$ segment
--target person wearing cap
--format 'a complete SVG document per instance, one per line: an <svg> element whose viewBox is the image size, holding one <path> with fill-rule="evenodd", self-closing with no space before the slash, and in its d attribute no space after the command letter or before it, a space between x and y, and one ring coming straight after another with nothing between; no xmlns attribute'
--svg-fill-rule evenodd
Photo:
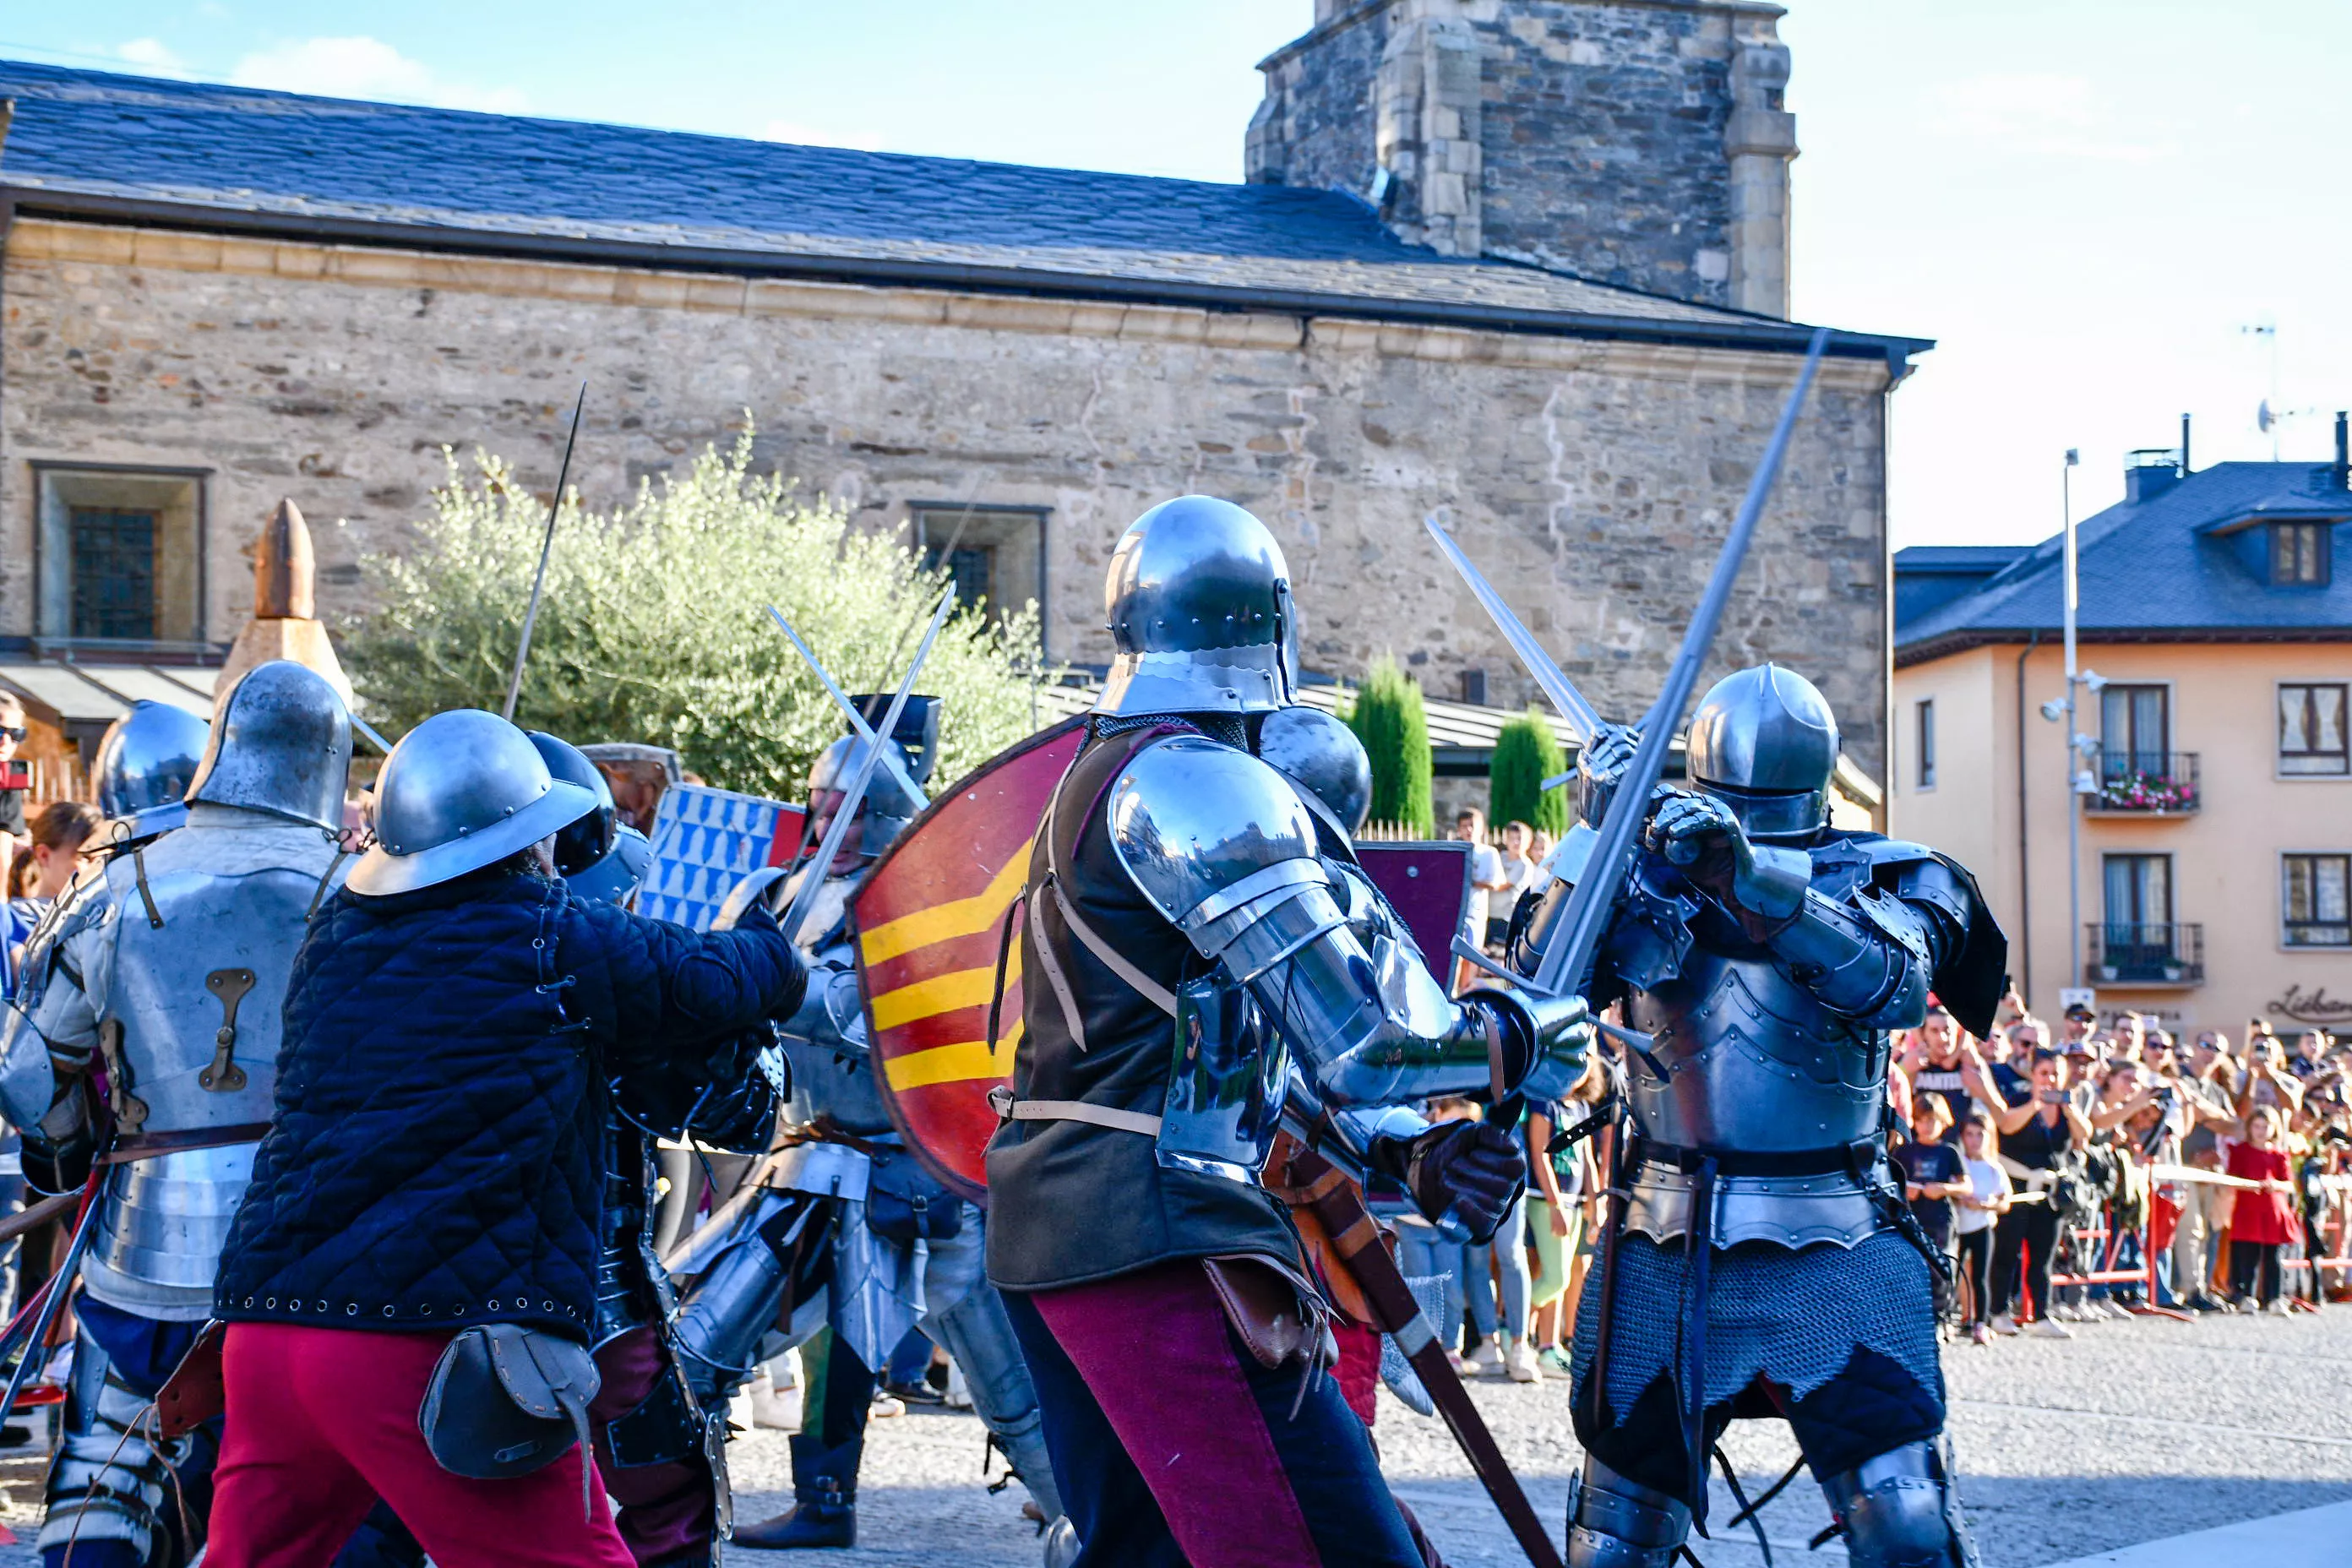
<svg viewBox="0 0 2352 1568"><path fill-rule="evenodd" d="M227 1324L222 1357L226 1408L208 1563L216 1568L325 1564L381 1499L443 1568L522 1564L629 1566L632 1560L576 1445L527 1473L481 1480L442 1468L420 1426L428 1386L457 1332L485 1326L523 1339L542 1367L582 1360L596 1317L599 1200L607 1175L601 1135L608 1097L651 1075L712 1077L732 1067L743 1032L796 1007L805 984L803 965L771 919L752 911L730 931L701 934L572 896L555 874L552 838L599 804L590 790L554 778L524 732L488 712L458 710L428 718L392 750L377 783L376 842L311 921L287 988L274 1118L225 1248L212 1310Z"/></svg>

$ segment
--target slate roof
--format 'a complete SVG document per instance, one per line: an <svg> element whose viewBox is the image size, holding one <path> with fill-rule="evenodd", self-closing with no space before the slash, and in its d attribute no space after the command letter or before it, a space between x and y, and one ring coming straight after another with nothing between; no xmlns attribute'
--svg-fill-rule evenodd
<svg viewBox="0 0 2352 1568"><path fill-rule="evenodd" d="M1527 265L1450 259L1395 239L1365 204L1341 193L1157 178L782 144L620 126L356 101L0 60L0 92L15 99L15 121L0 152L0 192L28 212L368 243L694 268L1366 315L1592 335L1649 337L1801 351L1807 329L1774 320L1601 285ZM1843 333L1835 353L1902 361L1927 342Z"/></svg>
<svg viewBox="0 0 2352 1568"><path fill-rule="evenodd" d="M2275 638L2352 640L2352 551L2339 531L2332 582L2322 587L2273 586L2266 580L2265 534L2231 527L2284 517L2352 521L2352 497L2332 464L2231 462L2201 470L2138 502L2121 502L2077 524L2080 583L2078 634L2093 640L2255 640ZM2063 536L2053 535L1996 571L1974 590L1896 622L1895 662L1907 665L1986 641L2021 641L2033 631L2055 634L2063 627ZM1958 547L1945 547L1927 555L1909 549L1896 554L1899 610L1901 577L1919 565L1954 570L1962 564Z"/></svg>

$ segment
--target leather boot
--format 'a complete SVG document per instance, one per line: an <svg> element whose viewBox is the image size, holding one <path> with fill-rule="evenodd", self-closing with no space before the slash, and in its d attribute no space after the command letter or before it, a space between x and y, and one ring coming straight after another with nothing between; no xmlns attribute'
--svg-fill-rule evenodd
<svg viewBox="0 0 2352 1568"><path fill-rule="evenodd" d="M790 1439L794 1476L795 1506L772 1519L735 1528L730 1540L733 1546L759 1550L791 1550L854 1547L856 1541L856 1463L863 1443L856 1441L828 1451L814 1438L795 1435Z"/></svg>

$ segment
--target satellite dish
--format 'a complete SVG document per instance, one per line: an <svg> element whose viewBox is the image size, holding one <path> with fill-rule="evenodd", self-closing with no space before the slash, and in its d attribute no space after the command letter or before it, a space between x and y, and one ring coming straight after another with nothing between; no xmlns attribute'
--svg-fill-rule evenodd
<svg viewBox="0 0 2352 1568"><path fill-rule="evenodd" d="M2259 402L2257 415L2257 426L2261 433L2267 434L2278 424L2278 418L2266 398Z"/></svg>

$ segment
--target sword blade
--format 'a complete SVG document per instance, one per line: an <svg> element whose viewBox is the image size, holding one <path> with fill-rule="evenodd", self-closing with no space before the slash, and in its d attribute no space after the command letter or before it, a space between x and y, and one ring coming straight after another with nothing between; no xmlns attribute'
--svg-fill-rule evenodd
<svg viewBox="0 0 2352 1568"><path fill-rule="evenodd" d="M1831 336L1825 327L1815 331L1799 375L1738 510L1662 691L1646 720L1635 754L1620 780L1591 854L1553 939L1539 962L1530 987L1552 995L1581 985L1636 847L1638 831L1649 814L1651 793L1663 774L1669 746L1721 621L1732 588L1785 457L1800 413Z"/></svg>
<svg viewBox="0 0 2352 1568"><path fill-rule="evenodd" d="M1590 743L1601 723L1596 711L1440 523L1433 514L1425 518L1425 527L1435 545L1459 574L1545 694L1576 734L1580 743Z"/></svg>
<svg viewBox="0 0 2352 1568"><path fill-rule="evenodd" d="M866 744L859 763L827 828L815 858L809 864L782 926L788 939L798 942L801 927L810 913L835 858L838 854L873 775L883 756L882 743ZM884 737L892 733L913 686L956 599L955 585L948 584L877 733Z"/></svg>
<svg viewBox="0 0 2352 1568"><path fill-rule="evenodd" d="M583 409L586 386L584 380L578 398L543 535L542 545L501 716L511 722L518 705L520 690L551 552L553 535Z"/></svg>
<svg viewBox="0 0 2352 1568"><path fill-rule="evenodd" d="M828 694L848 720L854 734L862 742L871 744L876 741L875 732L863 713L835 681L805 642L776 606L770 605L767 610L774 622L803 658ZM913 788L919 806L928 806L929 798L919 786Z"/></svg>

